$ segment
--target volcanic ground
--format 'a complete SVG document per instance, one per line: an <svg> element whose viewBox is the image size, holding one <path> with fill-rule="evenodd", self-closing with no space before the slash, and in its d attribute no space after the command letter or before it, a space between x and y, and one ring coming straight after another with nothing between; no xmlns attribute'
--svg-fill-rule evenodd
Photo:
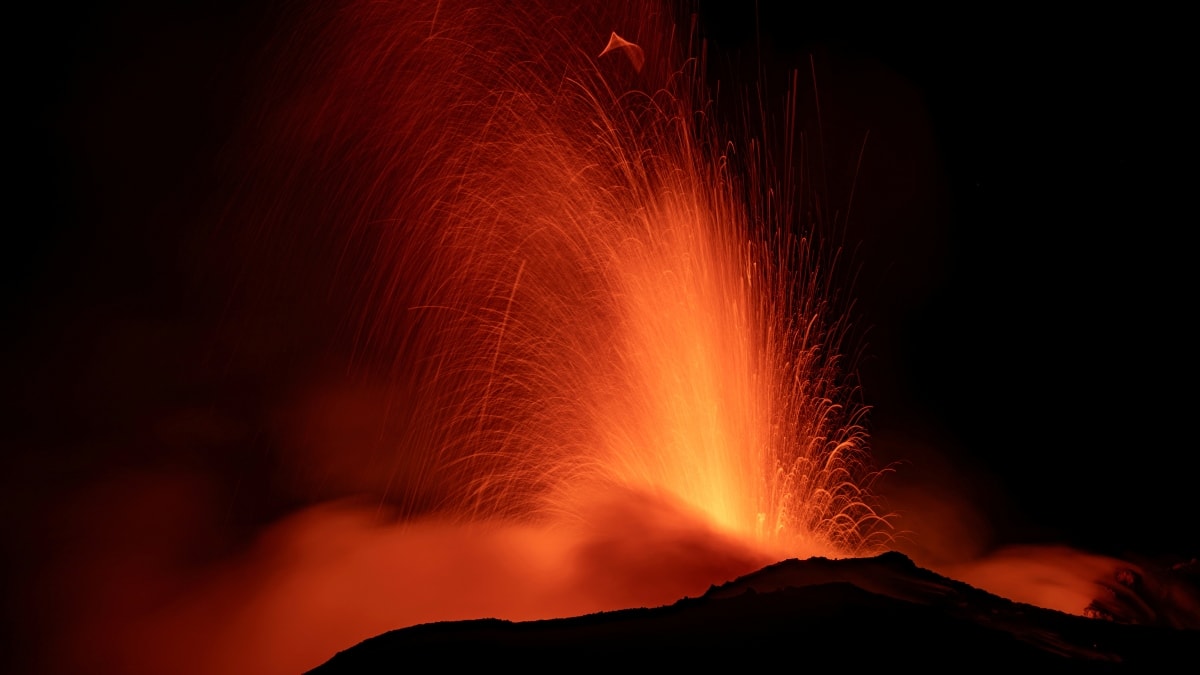
<svg viewBox="0 0 1200 675"><path fill-rule="evenodd" d="M1085 618L1007 600L917 566L901 553L889 552L873 558L786 560L668 606L622 610L554 620L513 622L491 619L423 624L386 633L344 650L309 673L319 675L394 672L407 664L563 667L619 667L711 665L713 658L736 659L740 663L839 663L844 667L932 666L937 668L1040 667L1104 673L1134 667L1159 671L1186 671L1194 665L1200 644L1200 575L1194 562L1147 574L1124 570L1103 585L1109 591L1090 606Z"/></svg>

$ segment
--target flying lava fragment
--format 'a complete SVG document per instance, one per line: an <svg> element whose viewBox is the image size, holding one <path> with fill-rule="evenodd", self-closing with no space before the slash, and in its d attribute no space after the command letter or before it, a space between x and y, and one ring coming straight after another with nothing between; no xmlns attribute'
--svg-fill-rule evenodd
<svg viewBox="0 0 1200 675"><path fill-rule="evenodd" d="M645 62L645 56L641 47L619 36L616 32L612 32L609 41L604 49L598 56L602 57L612 52L619 52L625 54L636 71L640 73Z"/></svg>

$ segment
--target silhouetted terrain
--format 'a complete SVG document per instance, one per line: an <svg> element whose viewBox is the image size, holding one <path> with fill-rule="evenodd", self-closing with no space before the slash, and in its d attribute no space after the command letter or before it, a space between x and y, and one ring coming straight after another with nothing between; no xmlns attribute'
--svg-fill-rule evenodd
<svg viewBox="0 0 1200 675"><path fill-rule="evenodd" d="M624 610L567 619L521 622L486 619L421 625L383 634L338 654L311 674L394 672L409 665L436 663L441 667L459 664L638 667L648 661L665 665L708 664L713 657L737 658L740 663L837 664L844 667L917 665L962 668L1031 666L1103 672L1132 666L1181 671L1196 660L1200 631L1079 617L1012 602L918 567L902 554L889 553L866 559L785 561L666 607Z"/></svg>

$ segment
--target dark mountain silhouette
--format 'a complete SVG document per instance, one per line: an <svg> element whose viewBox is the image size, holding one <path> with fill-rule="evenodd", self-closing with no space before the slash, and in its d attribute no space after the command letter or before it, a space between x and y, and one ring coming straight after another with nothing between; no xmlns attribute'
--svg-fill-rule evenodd
<svg viewBox="0 0 1200 675"><path fill-rule="evenodd" d="M740 663L789 664L793 667L833 663L850 668L919 665L943 668L1048 667L1072 671L1109 672L1132 666L1173 671L1194 663L1200 642L1198 630L1124 622L1132 617L1086 618L1013 602L919 567L901 553L887 553L874 558L787 560L666 607L623 610L565 619L513 623L494 619L426 624L386 633L339 653L310 674L395 672L408 665L438 663L439 667L464 663L548 667L642 667L651 663L668 666L712 664L715 659L735 659Z"/></svg>

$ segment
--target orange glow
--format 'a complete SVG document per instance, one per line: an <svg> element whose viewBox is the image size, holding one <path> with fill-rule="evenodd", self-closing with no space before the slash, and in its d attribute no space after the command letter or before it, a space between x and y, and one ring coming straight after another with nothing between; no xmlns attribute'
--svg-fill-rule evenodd
<svg viewBox="0 0 1200 675"><path fill-rule="evenodd" d="M598 55L601 57L613 52L620 52L625 54L636 71L640 72L645 62L645 58L643 50L638 46L620 37L614 31L611 35L608 43L603 51Z"/></svg>
<svg viewBox="0 0 1200 675"><path fill-rule="evenodd" d="M242 190L230 197L220 253L245 255L244 277L262 285L236 288L246 317L272 307L282 286L352 297L340 318L352 357L338 367L365 384L337 389L316 383L279 407L274 423L298 484L331 501L291 514L213 566L174 563L169 543L152 538L105 555L147 561L145 568L86 572L80 604L58 627L74 647L57 655L63 670L130 672L297 672L373 634L416 623L489 616L526 620L675 601L784 557L840 557L880 551L889 541L889 526L871 499L864 414L842 346L850 331L839 296L838 251L819 242L818 222L801 221L800 191L775 179L761 139L721 137L703 83L703 48L653 2L613 10L601 2L507 10L433 2L348 2L336 10L316 8L278 45L267 95L245 140ZM88 508L159 514L201 532L205 497L194 496L185 510L162 493L173 480L158 476ZM123 611L107 617L108 592L123 588ZM132 522L128 514L99 523Z"/></svg>
<svg viewBox="0 0 1200 675"><path fill-rule="evenodd" d="M363 639L400 627L433 621L496 617L519 620L577 615L632 606L668 604L686 595L698 596L716 579L734 578L768 563L769 559L667 506L640 500L614 512L596 512L588 531L552 532L541 526L483 523L466 525L437 520L415 520L402 526L378 524L372 511L345 504L330 504L298 513L267 530L246 554L200 573L184 574L148 567L80 570L79 581L91 596L65 620L67 650L53 655L52 670L123 673L298 673L315 666ZM151 505L150 496L142 494L138 504ZM149 558L150 550L124 559Z"/></svg>
<svg viewBox="0 0 1200 675"><path fill-rule="evenodd" d="M278 287L300 286L330 300L338 327L331 370L346 374L340 389L305 371L286 402L274 402L271 434L293 475L300 507L200 563L177 552L192 533L214 530L228 509L208 486L156 474L65 507L95 539L60 557L101 561L78 573L64 562L46 578L69 578L54 627L69 646L48 659L63 672L296 673L380 632L424 622L485 617L537 619L672 602L786 557L846 557L880 552L892 544L892 522L872 494L875 478L852 357L855 345L834 222L806 218L804 187L786 181L802 162L789 131L783 159L768 156L774 140L726 135L704 84L705 49L653 0L613 9L608 1L518 3L520 8L476 7L462 0L350 1L313 9L272 46L269 83L242 143L244 176L217 233L222 265L238 264L233 317L274 309ZM109 535L149 517L155 523L145 539L114 542ZM1076 599L1038 595L1028 600L1064 608Z"/></svg>
<svg viewBox="0 0 1200 675"><path fill-rule="evenodd" d="M1000 596L1021 602L1080 616L1085 615L1096 600L1106 596L1104 582L1112 584L1119 569L1135 567L1128 563L1109 557L1083 552L1063 546L1017 546L1004 549L966 563L945 566L941 572Z"/></svg>
<svg viewBox="0 0 1200 675"><path fill-rule="evenodd" d="M862 405L855 400L851 367L839 350L849 327L834 301L836 252L821 251L810 223L799 223L793 186L779 186L753 138L727 145L709 119L700 58L672 40L675 31L661 9L634 6L621 12L585 5L568 13L492 12L448 3L398 5L354 4L319 32L326 77L302 70L304 104L284 109L271 126L288 133L286 145L341 171L333 189L298 181L283 193L325 194L335 205L324 224L339 247L368 258L370 264L341 271L362 278L357 367L387 373L387 389L411 404L394 451L409 483L393 484L383 500L404 502L415 490L437 492L436 513L465 522L493 520L551 525L579 521L581 504L616 490L679 502L730 535L801 555L852 555L887 543L887 524L871 506ZM635 75L603 55L614 48L628 52L641 71ZM287 228L277 215L260 228Z"/></svg>

